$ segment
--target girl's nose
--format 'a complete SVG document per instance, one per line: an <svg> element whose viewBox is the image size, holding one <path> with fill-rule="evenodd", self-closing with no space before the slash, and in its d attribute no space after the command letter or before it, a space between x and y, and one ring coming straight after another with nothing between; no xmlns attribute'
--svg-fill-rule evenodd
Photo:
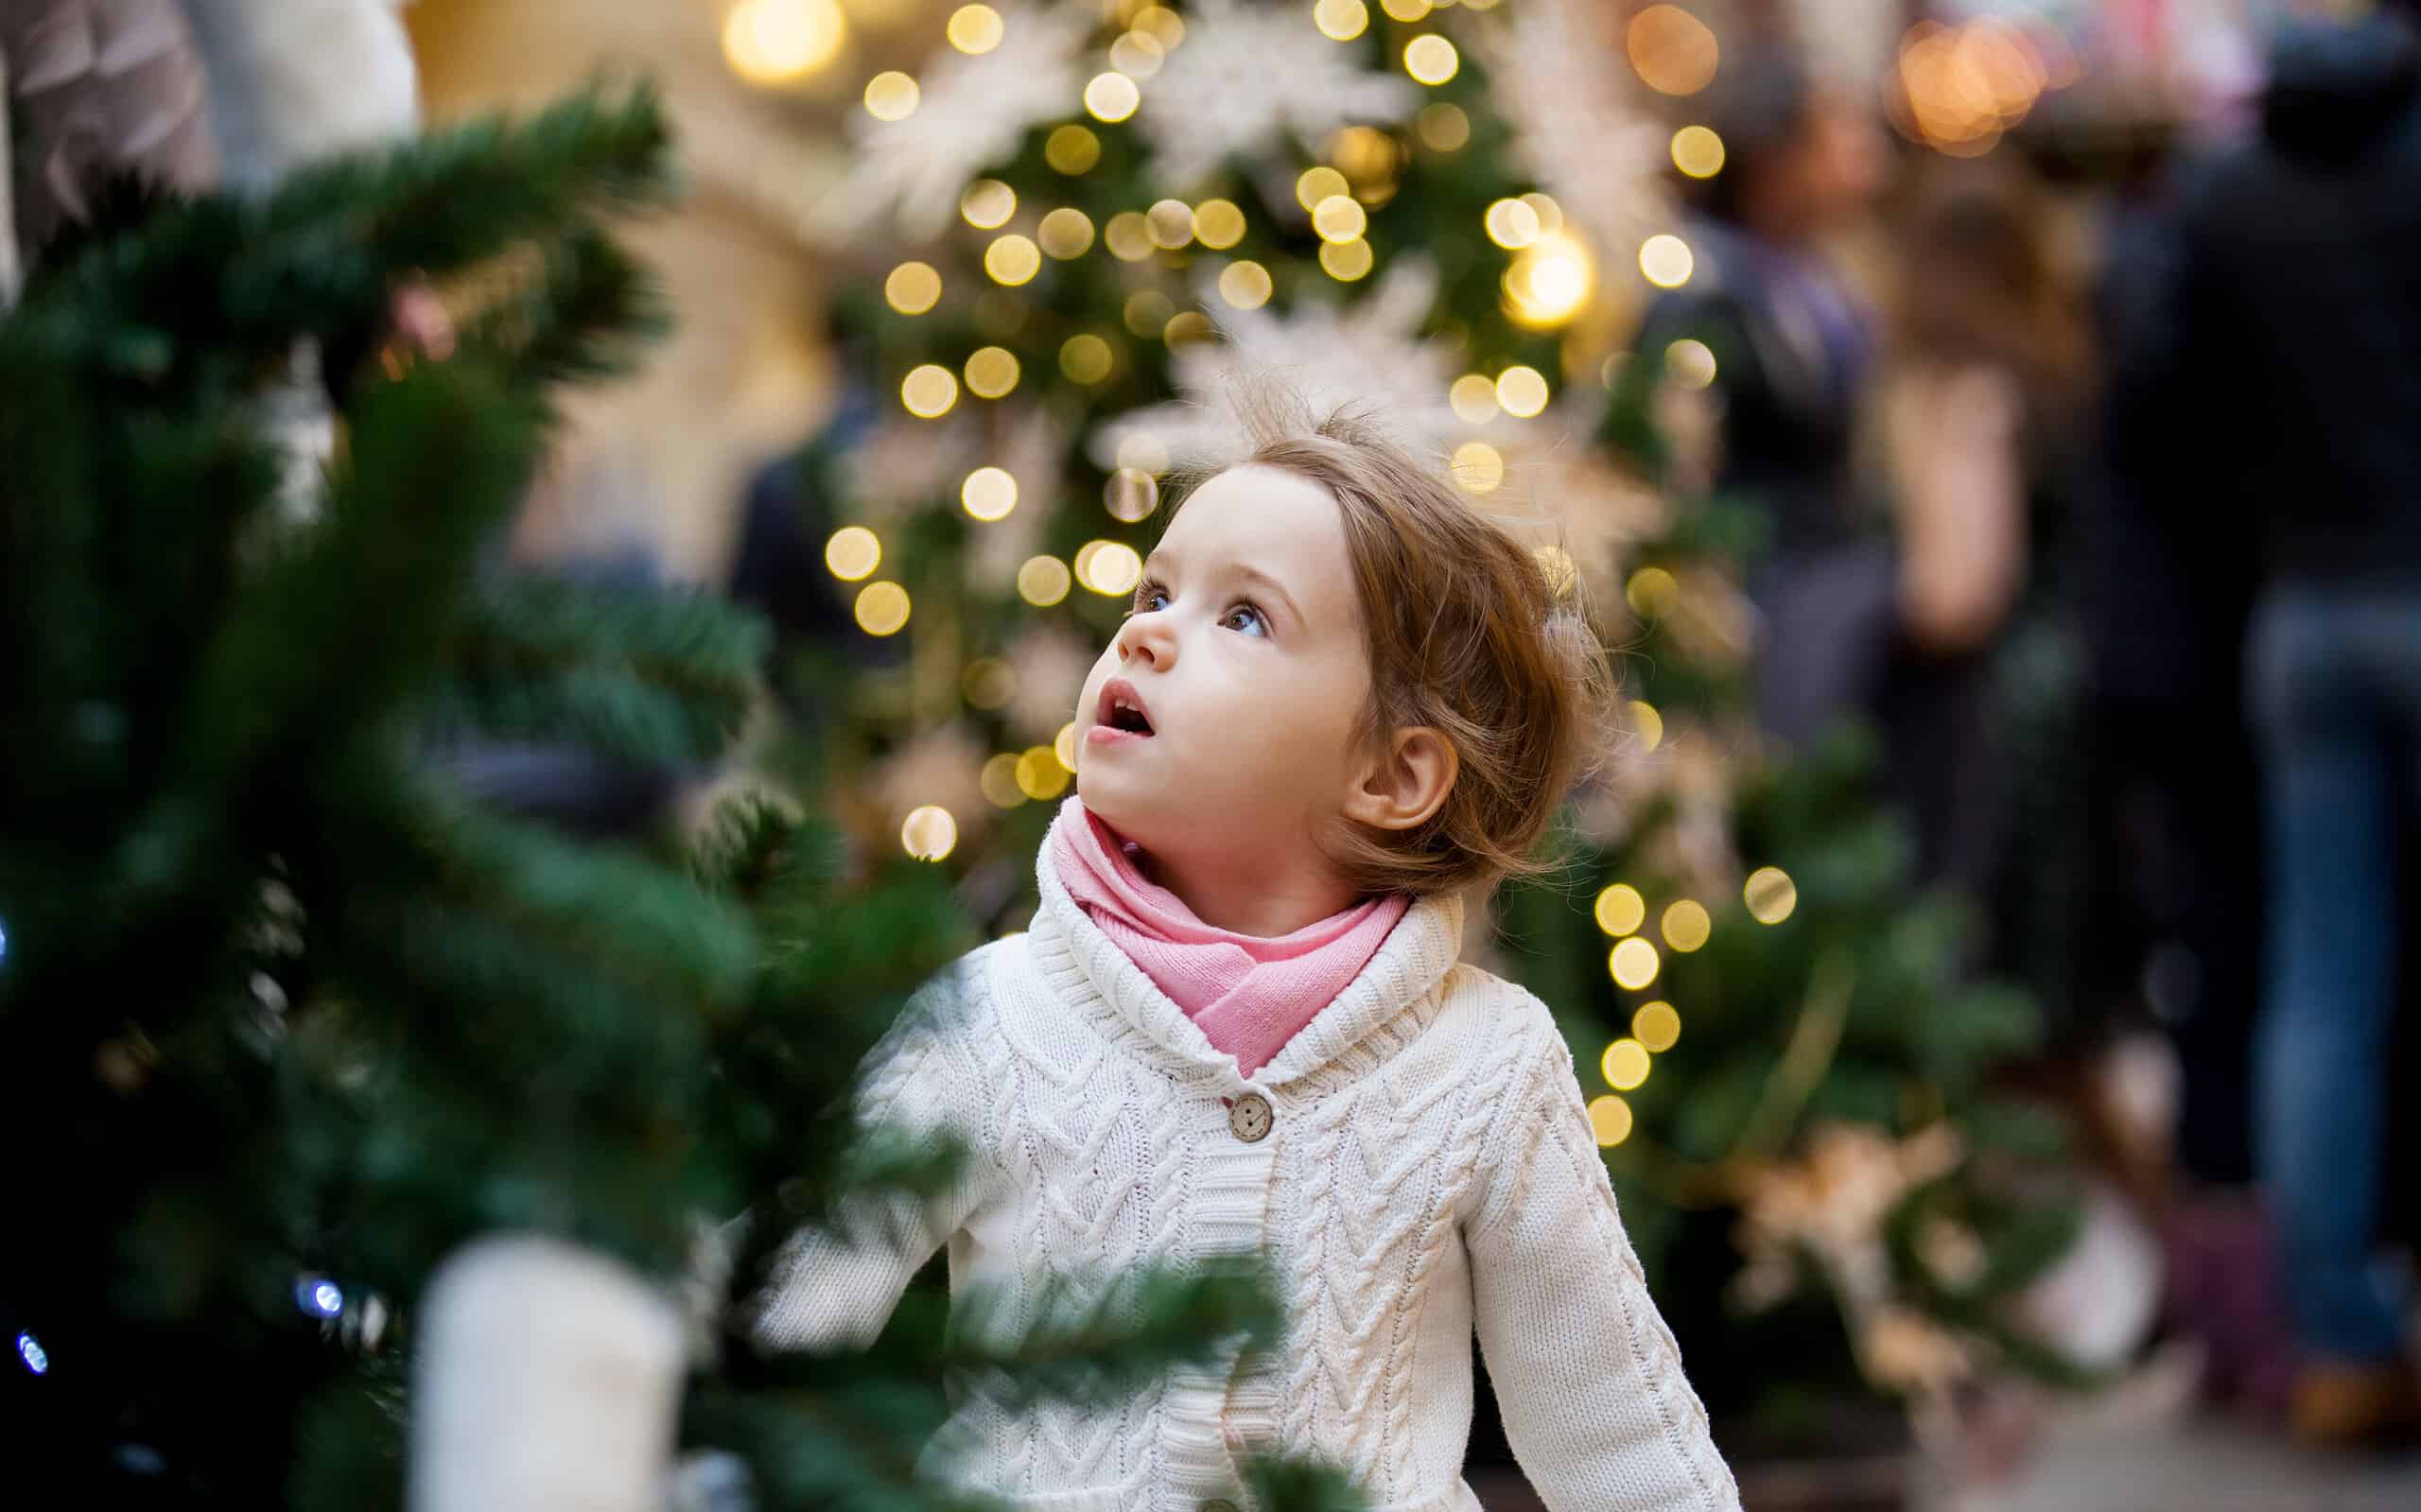
<svg viewBox="0 0 2421 1512"><path fill-rule="evenodd" d="M1174 655L1174 635L1163 614L1138 614L1128 618L1122 626L1116 638L1122 662L1140 656L1156 669L1165 669Z"/></svg>

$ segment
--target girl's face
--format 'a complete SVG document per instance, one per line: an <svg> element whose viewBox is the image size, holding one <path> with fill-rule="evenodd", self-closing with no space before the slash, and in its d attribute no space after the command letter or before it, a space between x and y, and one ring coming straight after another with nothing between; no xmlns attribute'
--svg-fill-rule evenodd
<svg viewBox="0 0 2421 1512"><path fill-rule="evenodd" d="M1316 865L1317 839L1343 810L1355 768L1348 741L1372 688L1339 507L1329 492L1294 473L1248 465L1217 475L1191 495L1144 565L1131 614L1090 671L1077 707L1077 785L1086 807L1147 851L1197 865ZM1141 706L1141 718L1117 712L1121 696Z"/></svg>

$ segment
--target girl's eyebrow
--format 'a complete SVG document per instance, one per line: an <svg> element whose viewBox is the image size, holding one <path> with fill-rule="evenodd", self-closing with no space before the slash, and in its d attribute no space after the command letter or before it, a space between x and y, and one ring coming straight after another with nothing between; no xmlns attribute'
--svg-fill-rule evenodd
<svg viewBox="0 0 2421 1512"><path fill-rule="evenodd" d="M1270 574L1251 565L1240 564L1230 567L1229 576L1264 585L1298 623L1307 625L1308 621L1284 585ZM1156 551L1142 564L1145 575L1171 572L1175 566L1174 559L1161 551Z"/></svg>

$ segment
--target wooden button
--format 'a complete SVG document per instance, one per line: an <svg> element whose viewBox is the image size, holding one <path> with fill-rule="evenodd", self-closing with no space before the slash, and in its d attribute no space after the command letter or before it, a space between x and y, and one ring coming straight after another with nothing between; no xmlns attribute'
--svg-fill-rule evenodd
<svg viewBox="0 0 2421 1512"><path fill-rule="evenodd" d="M1269 1134L1273 1121L1272 1108L1266 1099L1258 1093L1247 1092L1235 1100L1229 1110L1230 1128L1235 1137L1245 1143L1258 1142ZM1203 1512L1213 1512L1207 1505Z"/></svg>

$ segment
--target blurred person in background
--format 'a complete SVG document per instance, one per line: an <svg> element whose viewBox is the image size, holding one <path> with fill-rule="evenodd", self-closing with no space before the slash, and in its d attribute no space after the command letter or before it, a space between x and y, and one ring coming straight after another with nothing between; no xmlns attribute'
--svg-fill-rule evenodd
<svg viewBox="0 0 2421 1512"><path fill-rule="evenodd" d="M2289 1303L2304 1358L2293 1382L2290 1421L2304 1439L2331 1445L2375 1441L2421 1429L2421 1390L2407 1348L2407 1287L2380 1260L2389 1068L2395 1007L2399 912L2411 867L2403 847L2421 753L2421 43L2408 4L2347 25L2293 23L2275 39L2257 134L2201 167L2180 193L2176 251L2154 341L2118 380L2131 397L2113 444L2139 451L2172 473L2181 529L2257 531L2264 574L2246 645L2246 701L2262 773L2271 884L2263 1008L2255 1054L2257 1163L2281 1235Z"/></svg>

